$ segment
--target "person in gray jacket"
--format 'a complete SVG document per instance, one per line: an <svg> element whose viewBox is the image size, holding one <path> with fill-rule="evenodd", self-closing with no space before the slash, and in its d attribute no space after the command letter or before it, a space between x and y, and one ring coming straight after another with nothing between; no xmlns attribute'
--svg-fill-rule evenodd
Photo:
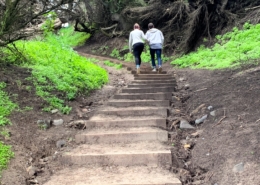
<svg viewBox="0 0 260 185"><path fill-rule="evenodd" d="M154 28L154 24L153 23L149 23L148 26L149 30L147 31L145 35L146 39L149 44L150 48L150 52L152 64L153 70L151 71L156 71L155 56L156 53L158 64L158 70L160 74L162 70L162 61L161 57L164 40L164 37L162 32L158 29Z"/></svg>

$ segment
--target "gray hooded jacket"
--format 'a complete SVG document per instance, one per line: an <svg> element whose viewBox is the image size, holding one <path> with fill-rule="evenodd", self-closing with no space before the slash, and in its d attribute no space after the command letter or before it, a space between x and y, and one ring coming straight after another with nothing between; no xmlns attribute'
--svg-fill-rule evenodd
<svg viewBox="0 0 260 185"><path fill-rule="evenodd" d="M151 49L162 49L164 41L164 37L161 31L155 28L151 28L153 29L148 30L145 35L146 39L149 43Z"/></svg>

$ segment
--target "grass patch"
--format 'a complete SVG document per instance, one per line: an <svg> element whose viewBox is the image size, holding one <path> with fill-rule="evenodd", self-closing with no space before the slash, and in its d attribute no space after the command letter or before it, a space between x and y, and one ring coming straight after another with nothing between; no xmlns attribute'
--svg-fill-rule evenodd
<svg viewBox="0 0 260 185"><path fill-rule="evenodd" d="M176 59L171 62L172 65L178 66L182 68L187 67L195 68L218 69L234 67L241 66L239 65L247 63L250 61L260 58L260 24L253 25L246 23L240 31L236 26L231 33L229 32L221 36L221 35L216 36L217 43L213 47L209 48L204 47L203 45L199 47L197 51L188 54Z"/></svg>
<svg viewBox="0 0 260 185"><path fill-rule="evenodd" d="M116 64L112 62L109 61L109 60L105 60L107 61L104 61L104 65L116 68L117 69L121 69L122 68L122 64Z"/></svg>
<svg viewBox="0 0 260 185"><path fill-rule="evenodd" d="M2 142L0 142L0 172L2 172L2 170L6 168L9 162L9 161L13 156L14 158L14 154L11 150L11 146L6 145Z"/></svg>
<svg viewBox="0 0 260 185"><path fill-rule="evenodd" d="M6 84L2 82L0 82L0 125L2 129L4 125L11 124L10 120L7 118L14 109L18 107L17 105L10 100L6 92L4 92L4 88L6 87ZM6 145L2 142L0 140L0 172L7 167L7 165L11 157L12 158L14 155L14 154L11 150L11 146ZM7 137L9 133L5 130L3 129L0 134L6 138Z"/></svg>
<svg viewBox="0 0 260 185"><path fill-rule="evenodd" d="M15 43L16 46L25 57L22 66L32 69L32 76L26 80L32 80L36 89L36 94L48 102L48 106L44 108L45 111L49 111L55 108L59 109L62 113L67 114L70 112L71 108L66 103L66 101L72 100L79 94L87 94L91 91L99 88L108 81L108 75L106 70L96 65L89 60L77 54L71 47L73 47L84 43L86 39L90 36L89 34L74 32L72 27L62 29L56 34L48 33L45 38L39 38L29 41L19 41Z"/></svg>
<svg viewBox="0 0 260 185"><path fill-rule="evenodd" d="M18 107L17 105L10 100L6 92L3 91L3 90L6 86L6 84L2 82L0 82L0 126L5 126L3 125L11 124L10 120L7 118L14 109Z"/></svg>

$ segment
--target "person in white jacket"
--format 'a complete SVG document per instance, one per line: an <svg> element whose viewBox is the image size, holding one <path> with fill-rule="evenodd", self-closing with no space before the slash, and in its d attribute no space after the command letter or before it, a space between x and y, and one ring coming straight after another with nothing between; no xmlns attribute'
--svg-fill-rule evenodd
<svg viewBox="0 0 260 185"><path fill-rule="evenodd" d="M129 48L130 52L134 54L137 71L137 74L140 74L141 59L141 55L143 51L144 47L144 43L146 38L145 37L144 33L140 28L139 24L135 23L134 26L134 30L130 32L129 39Z"/></svg>
<svg viewBox="0 0 260 185"><path fill-rule="evenodd" d="M156 71L155 57L155 53L156 53L158 64L158 72L161 73L162 69L162 62L161 55L164 41L164 37L162 32L158 29L154 28L154 24L153 23L149 23L148 26L149 30L147 31L145 35L146 39L149 44L150 48L150 52L152 64L153 70L151 71Z"/></svg>

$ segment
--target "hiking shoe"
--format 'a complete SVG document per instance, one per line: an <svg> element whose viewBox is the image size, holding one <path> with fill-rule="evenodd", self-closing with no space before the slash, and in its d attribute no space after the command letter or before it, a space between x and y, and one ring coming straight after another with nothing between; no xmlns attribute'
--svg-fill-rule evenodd
<svg viewBox="0 0 260 185"><path fill-rule="evenodd" d="M162 71L162 67L159 67L158 72L159 73L163 72Z"/></svg>
<svg viewBox="0 0 260 185"><path fill-rule="evenodd" d="M153 68L152 72L156 72L156 68Z"/></svg>
<svg viewBox="0 0 260 185"><path fill-rule="evenodd" d="M140 68L137 68L137 74L140 74Z"/></svg>

